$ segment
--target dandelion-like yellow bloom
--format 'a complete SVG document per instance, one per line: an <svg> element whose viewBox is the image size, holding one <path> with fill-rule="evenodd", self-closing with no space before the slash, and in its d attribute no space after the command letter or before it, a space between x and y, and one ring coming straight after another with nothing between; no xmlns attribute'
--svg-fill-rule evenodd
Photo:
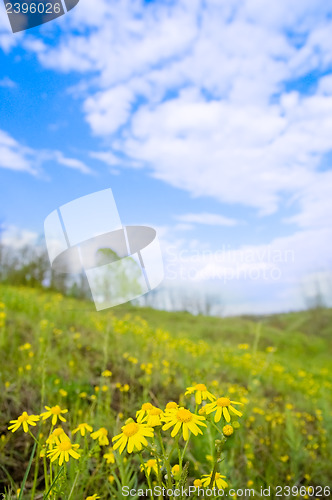
<svg viewBox="0 0 332 500"><path fill-rule="evenodd" d="M141 422L144 417L144 416L148 415L148 411L154 408L154 406L149 402L145 403L141 406L141 409L136 412L136 418Z"/></svg>
<svg viewBox="0 0 332 500"><path fill-rule="evenodd" d="M224 480L226 477L217 472L214 479L212 487L218 486L216 487L219 489L223 489L228 487L228 483ZM209 487L210 485L211 480L212 476L212 471L211 473L207 475L203 475L201 480L204 487Z"/></svg>
<svg viewBox="0 0 332 500"><path fill-rule="evenodd" d="M173 426L174 426L170 436L174 437L178 434L182 427L183 437L184 441L189 439L189 430L196 436L199 434L203 434L201 429L197 426L202 426L206 427L206 424L202 421L206 420L204 416L197 415L193 413L189 410L182 407L180 407L177 411L165 413L164 419L166 422L161 429L166 430Z"/></svg>
<svg viewBox="0 0 332 500"><path fill-rule="evenodd" d="M227 423L229 423L231 419L230 418L230 412L241 417L243 414L233 407L232 404L238 404L242 405L242 403L233 401L226 397L221 397L215 401L206 405L205 410L206 414L211 414L209 413L215 412L214 421L218 423L223 415Z"/></svg>
<svg viewBox="0 0 332 500"><path fill-rule="evenodd" d="M158 469L157 460L155 459L149 459L145 464L145 468L147 476L150 476L152 470L157 476L158 474ZM144 467L142 463L140 467L140 468L142 472L144 471Z"/></svg>
<svg viewBox="0 0 332 500"><path fill-rule="evenodd" d="M36 422L38 422L40 418L38 415L28 415L28 413L27 412L23 412L16 420L11 420L9 424L13 424L8 427L8 430L11 430L12 432L16 432L20 427L22 425L24 431L26 434L29 430L29 425L34 426L36 426Z"/></svg>
<svg viewBox="0 0 332 500"><path fill-rule="evenodd" d="M115 457L111 447L108 452L103 455L103 458L105 458L108 465L109 464L114 464L115 462Z"/></svg>
<svg viewBox="0 0 332 500"><path fill-rule="evenodd" d="M102 372L102 376L105 377L110 377L112 376L112 372L109 370L105 370Z"/></svg>
<svg viewBox="0 0 332 500"><path fill-rule="evenodd" d="M122 432L118 436L113 437L112 441L118 441L113 446L114 449L121 448L119 449L120 455L126 446L127 444L127 452L131 453L134 451L141 451L142 447L149 445L145 437L153 437L153 428L149 427L145 424L133 421L128 423L121 428Z"/></svg>
<svg viewBox="0 0 332 500"><path fill-rule="evenodd" d="M86 431L87 431L91 433L93 430L93 428L89 425L86 423L82 423L78 425L77 428L72 431L72 434L74 434L78 432L80 432L81 436L85 437Z"/></svg>
<svg viewBox="0 0 332 500"><path fill-rule="evenodd" d="M208 400L213 401L216 399L214 395L208 391L206 385L204 384L195 384L195 385L191 387L187 387L185 394L185 395L189 395L195 393L195 398L196 404L201 404L203 400L204 401L208 399Z"/></svg>
<svg viewBox="0 0 332 500"><path fill-rule="evenodd" d="M68 462L70 456L75 459L80 459L80 454L76 451L80 446L77 444L72 444L68 437L61 434L58 441L55 445L53 449L47 452L47 454L51 461L52 462L58 459L58 462L61 467L64 461Z"/></svg>
<svg viewBox="0 0 332 500"><path fill-rule="evenodd" d="M193 483L196 488L202 487L203 484L201 480L199 479L194 480L194 483Z"/></svg>
<svg viewBox="0 0 332 500"><path fill-rule="evenodd" d="M91 495L85 498L87 499L84 500L95 500L100 499L100 496L96 495L98 494L95 494Z"/></svg>
<svg viewBox="0 0 332 500"><path fill-rule="evenodd" d="M103 446L108 445L109 445L108 432L106 428L103 427L98 430L92 433L91 436L94 440L98 439L99 444Z"/></svg>
<svg viewBox="0 0 332 500"><path fill-rule="evenodd" d="M52 425L56 425L58 419L62 421L62 422L66 422L66 419L61 415L67 413L68 411L67 409L63 409L58 405L52 407L46 406L45 407L47 411L42 413L41 414L42 419L45 420L51 417L52 417Z"/></svg>
<svg viewBox="0 0 332 500"><path fill-rule="evenodd" d="M158 408L153 406L151 410L147 410L147 416L142 420L146 423L148 427L155 427L161 425L162 425L163 412L162 410ZM140 422L141 421L138 417L138 421Z"/></svg>

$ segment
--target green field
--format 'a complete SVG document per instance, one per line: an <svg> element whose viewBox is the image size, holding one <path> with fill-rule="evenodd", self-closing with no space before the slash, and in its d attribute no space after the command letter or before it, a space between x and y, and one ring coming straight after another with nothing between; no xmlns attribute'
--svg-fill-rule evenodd
<svg viewBox="0 0 332 500"><path fill-rule="evenodd" d="M258 498L262 488L272 487L270 498L278 498L277 486L293 488L289 496L283 488L281 498L328 498L328 486L332 487L332 377L331 362L332 340L332 311L327 308L267 317L215 318L124 306L96 314L92 305L63 297L59 294L26 288L0 286L0 340L1 348L0 491L5 492L5 498L82 500L88 498L123 499L121 487L144 488L157 484L172 487L190 485L208 474L225 476L230 490L252 488ZM167 420L158 425L148 424L155 432L141 452L111 450L113 436L120 434L128 418L136 419L136 413L147 401L162 411L170 400L189 410L191 416L203 415L206 427L201 427L203 434L191 435L189 441L185 441L181 431L172 439L170 429L160 430ZM9 422L25 412L36 415L46 412L44 405L68 410L60 424L72 443L78 444L79 459L72 457L64 466L57 460L50 462L52 448L46 440L54 429L49 418L41 419L25 433L21 426L15 433L8 430ZM203 383L216 398L226 398L243 404L233 406L244 415L231 414L232 436L226 437L222 431L227 421L214 422L214 413L204 413L193 394L185 395L186 388ZM87 431L85 436L71 432L84 422L96 431L101 428L107 429L108 446ZM158 467L146 477L146 464L153 459ZM31 467L24 486L19 492L30 461ZM55 437L53 448L59 444ZM30 460L35 442L34 456Z"/></svg>

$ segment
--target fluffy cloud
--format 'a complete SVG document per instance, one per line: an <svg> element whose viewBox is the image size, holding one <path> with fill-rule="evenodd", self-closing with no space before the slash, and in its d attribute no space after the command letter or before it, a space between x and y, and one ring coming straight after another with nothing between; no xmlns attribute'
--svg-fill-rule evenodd
<svg viewBox="0 0 332 500"><path fill-rule="evenodd" d="M182 222L187 223L202 224L216 226L233 226L238 224L237 220L224 216L220 214L204 213L191 213L189 214L185 214L177 216L176 215L176 219Z"/></svg>
<svg viewBox="0 0 332 500"><path fill-rule="evenodd" d="M5 131L0 130L0 168L4 168L16 171L26 172L32 175L37 175L42 173L42 166L48 162L52 161L69 168L77 170L83 174L93 174L93 171L81 161L77 159L64 156L62 152L58 151L42 150L36 150L22 145Z"/></svg>
<svg viewBox="0 0 332 500"><path fill-rule="evenodd" d="M144 4L140 0L115 2L100 1L97 6L86 0L81 0L80 5L62 20L63 31L54 47L27 36L25 43L28 48L35 51L43 65L61 71L78 71L92 78L85 79L83 111L93 133L110 145L109 155L121 154L132 159L126 166L147 166L152 175L195 196L208 196L225 203L236 203L255 208L261 216L277 212L286 197L294 203L294 211L302 211L291 220L301 225L313 202L313 197L306 194L313 184L318 185L325 181L319 170L320 161L332 148L332 85L330 76L323 76L309 93L291 90L293 83L311 72L324 74L332 65L329 34L332 28L331 7L320 0L313 6L312 2L282 1L266 7L262 0L230 1L225 6L214 0L208 0L204 6L197 0ZM330 199L326 195L321 205L331 211Z"/></svg>

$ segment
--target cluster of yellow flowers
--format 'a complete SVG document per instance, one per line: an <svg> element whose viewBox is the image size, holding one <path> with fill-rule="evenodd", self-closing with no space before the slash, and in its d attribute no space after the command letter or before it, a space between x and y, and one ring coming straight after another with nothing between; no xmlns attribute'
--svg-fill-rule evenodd
<svg viewBox="0 0 332 500"><path fill-rule="evenodd" d="M115 463L114 453L117 449L121 456L125 449L129 454L137 452L141 461L141 471L144 471L149 483L152 470L161 484L163 484L161 470L166 469L167 487L174 481L179 481L182 476L183 468L182 464L191 434L195 436L201 435L209 422L220 433L218 442L216 457L216 464L220 462L221 446L233 433L236 422L231 425L231 416L241 417L242 413L233 406L243 404L239 402L232 401L227 397L217 397L207 390L205 384L199 383L187 388L185 395L192 396L195 404L195 412L173 401L167 403L163 410L149 402L144 403L136 413L135 419L129 418L121 428L121 432L112 438L113 446L104 456L108 463ZM28 433L36 440L28 426L35 427L39 421L51 420L51 428L44 444L38 442L41 448L39 456L50 458L51 463L56 462L61 466L72 458L78 460L81 452L79 444L75 444L61 426L55 427L58 423L66 422L65 415L69 410L56 406L45 406L45 411L38 415L30 415L25 411L16 420L12 420L8 429L15 433L21 426L24 432ZM71 431L71 435L79 434L84 438L89 432L91 439L98 441L99 446L106 446L110 445L107 428L102 427L94 432L92 427L84 421ZM216 485L220 488L226 488L227 484L222 475L214 468L212 472L195 481L196 486L209 486ZM171 429L170 436L175 439L175 444L178 448L179 458L179 463L172 466L170 462L171 457L165 450L165 446L160 430L167 432ZM150 454L155 456L145 463L142 456L143 449L147 449ZM184 450L180 451L179 440L181 436L185 442ZM159 452L156 446L155 437L159 443ZM221 420L223 425L219 428L216 426ZM37 440L42 435L38 433Z"/></svg>

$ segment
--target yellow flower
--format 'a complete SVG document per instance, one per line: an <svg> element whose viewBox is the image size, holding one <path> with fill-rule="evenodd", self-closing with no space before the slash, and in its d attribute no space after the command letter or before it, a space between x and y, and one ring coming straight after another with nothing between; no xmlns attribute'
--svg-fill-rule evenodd
<svg viewBox="0 0 332 500"><path fill-rule="evenodd" d="M109 445L108 432L106 428L103 427L98 430L92 433L91 436L94 440L98 439L99 444L103 446L105 445Z"/></svg>
<svg viewBox="0 0 332 500"><path fill-rule="evenodd" d="M162 425L162 420L163 414L162 410L158 408L153 406L150 410L147 410L147 416L143 419L142 420L138 418L138 422L142 422L144 421L147 425L149 427L153 427L157 426Z"/></svg>
<svg viewBox="0 0 332 500"><path fill-rule="evenodd" d="M166 430L173 426L174 426L170 436L174 437L180 431L182 427L183 436L184 440L188 440L190 430L196 437L198 434L203 434L201 430L198 426L202 426L206 427L206 424L204 423L205 417L193 414L190 410L180 407L177 411L173 411L165 414L164 419L166 422L161 429Z"/></svg>
<svg viewBox="0 0 332 500"><path fill-rule="evenodd" d="M50 435L47 439L46 442L49 444L51 444L57 441L60 435L65 434L64 430L61 427L57 427ZM68 439L70 438L67 435Z"/></svg>
<svg viewBox="0 0 332 500"><path fill-rule="evenodd" d="M96 495L98 494L94 494L91 496L86 497L86 499L84 500L95 500L100 499L100 496Z"/></svg>
<svg viewBox="0 0 332 500"><path fill-rule="evenodd" d="M69 393L65 390L61 388L59 390L60 395L64 397L66 397L68 394Z"/></svg>
<svg viewBox="0 0 332 500"><path fill-rule="evenodd" d="M111 484L114 484L112 483L116 480L115 479L114 475L110 475L109 477L108 475L108 479Z"/></svg>
<svg viewBox="0 0 332 500"><path fill-rule="evenodd" d="M51 407L45 406L47 412L43 412L40 416L45 420L51 417L52 417L52 425L56 425L58 418L63 422L66 422L66 419L61 415L68 412L68 410L66 409L61 409L59 405L58 405Z"/></svg>
<svg viewBox="0 0 332 500"><path fill-rule="evenodd" d="M166 404L166 408L165 409L166 411L177 410L179 406L176 402L171 401Z"/></svg>
<svg viewBox="0 0 332 500"><path fill-rule="evenodd" d="M110 377L112 376L112 372L109 370L105 370L102 372L102 376L105 377Z"/></svg>
<svg viewBox="0 0 332 500"><path fill-rule="evenodd" d="M217 486L218 489L223 489L227 487L228 485L226 481L223 479L227 476L224 476L217 472L214 479L212 486L213 487ZM209 487L210 485L211 480L212 476L212 471L210 474L202 476L202 485L205 487Z"/></svg>
<svg viewBox="0 0 332 500"><path fill-rule="evenodd" d="M177 464L172 467L172 474L177 481L181 476L180 466Z"/></svg>
<svg viewBox="0 0 332 500"><path fill-rule="evenodd" d="M108 452L103 455L103 456L106 460L107 464L113 464L115 463L115 459L114 454L112 451L112 448L110 448Z"/></svg>
<svg viewBox="0 0 332 500"><path fill-rule="evenodd" d="M131 453L134 451L141 451L142 447L148 444L146 437L153 437L153 428L149 427L145 424L137 422L131 421L125 425L121 428L122 432L118 436L113 437L112 441L117 441L115 445L112 445L114 449L120 448L119 451L121 455L127 444L127 452Z"/></svg>
<svg viewBox="0 0 332 500"><path fill-rule="evenodd" d="M78 432L79 431L81 435L81 436L85 436L86 432L87 431L91 433L93 430L93 428L89 425L86 423L82 423L78 425L77 428L72 431L72 434L74 434Z"/></svg>
<svg viewBox="0 0 332 500"><path fill-rule="evenodd" d="M146 414L147 416L148 414L148 410L151 410L154 406L149 402L145 403L141 406L141 409L136 412L136 417L140 422Z"/></svg>
<svg viewBox="0 0 332 500"><path fill-rule="evenodd" d="M22 351L31 349L32 347L30 343L26 343L24 344L20 346L19 345L19 350Z"/></svg>
<svg viewBox="0 0 332 500"><path fill-rule="evenodd" d="M20 427L22 425L25 433L29 432L29 425L34 426L36 426L36 422L38 422L40 418L38 415L28 415L28 413L27 412L23 412L16 420L11 420L9 424L13 424L8 427L8 430L12 430L12 432L16 432Z"/></svg>
<svg viewBox="0 0 332 500"><path fill-rule="evenodd" d="M282 461L284 463L288 461L289 460L289 456L287 455L283 455L285 456L280 456L280 461Z"/></svg>
<svg viewBox="0 0 332 500"><path fill-rule="evenodd" d="M199 479L194 480L194 483L193 483L196 488L202 487L203 484L201 480Z"/></svg>
<svg viewBox="0 0 332 500"><path fill-rule="evenodd" d="M250 349L249 348L249 344L243 343L245 344L238 344L238 348L244 350Z"/></svg>
<svg viewBox="0 0 332 500"><path fill-rule="evenodd" d="M203 401L208 399L208 400L212 401L216 399L214 395L208 391L206 385L204 384L195 384L195 385L191 387L187 387L185 394L185 395L189 395L190 394L195 393L195 398L196 404L201 404L202 402Z"/></svg>
<svg viewBox="0 0 332 500"><path fill-rule="evenodd" d="M234 430L232 426L228 424L224 426L222 430L224 435L227 437L231 436L233 434Z"/></svg>
<svg viewBox="0 0 332 500"><path fill-rule="evenodd" d="M239 411L232 406L232 404L238 404L242 405L242 403L233 401L226 397L221 397L215 401L206 405L205 407L206 411L206 415L216 411L214 419L215 422L219 422L223 414L226 422L230 422L230 415L229 411L232 413L237 415L241 417L243 415Z"/></svg>
<svg viewBox="0 0 332 500"><path fill-rule="evenodd" d="M52 450L48 451L48 456L52 462L58 459L60 467L64 461L69 462L69 456L75 459L80 459L80 454L76 451L80 446L77 444L72 444L68 437L61 434L58 441Z"/></svg>
<svg viewBox="0 0 332 500"><path fill-rule="evenodd" d="M158 468L156 459L149 459L145 464L145 468L147 476L150 476L152 470L155 474L158 475ZM142 463L140 467L141 471L144 471L144 467Z"/></svg>

